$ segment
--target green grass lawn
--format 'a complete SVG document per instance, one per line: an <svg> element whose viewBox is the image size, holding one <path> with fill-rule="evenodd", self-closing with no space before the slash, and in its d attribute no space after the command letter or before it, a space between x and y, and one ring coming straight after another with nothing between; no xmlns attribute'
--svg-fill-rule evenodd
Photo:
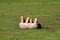
<svg viewBox="0 0 60 40"><path fill-rule="evenodd" d="M60 40L60 0L0 0L0 40ZM22 16L22 14L25 18L29 16L30 17L34 19L36 16L38 18L39 22L42 26L44 28L40 29L21 29L19 28L20 16Z"/></svg>

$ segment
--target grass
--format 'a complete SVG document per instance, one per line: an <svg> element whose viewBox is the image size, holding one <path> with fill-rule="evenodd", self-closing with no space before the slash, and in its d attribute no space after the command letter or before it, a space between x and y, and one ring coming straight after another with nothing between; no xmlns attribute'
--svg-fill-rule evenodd
<svg viewBox="0 0 60 40"><path fill-rule="evenodd" d="M60 40L60 0L36 0L38 1L34 0L0 0L0 40ZM36 30L38 29L21 29L19 28L20 16L22 15L26 18L28 16L32 18L33 18L37 17L39 21L39 22L42 26L44 28L40 29Z"/></svg>

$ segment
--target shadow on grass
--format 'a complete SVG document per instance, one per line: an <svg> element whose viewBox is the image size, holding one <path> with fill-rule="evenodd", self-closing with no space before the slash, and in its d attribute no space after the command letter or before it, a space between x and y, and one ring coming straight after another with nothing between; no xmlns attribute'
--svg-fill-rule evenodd
<svg viewBox="0 0 60 40"><path fill-rule="evenodd" d="M37 29L41 29L42 27L40 23L37 24Z"/></svg>
<svg viewBox="0 0 60 40"><path fill-rule="evenodd" d="M37 25L37 29L41 29L48 30L53 30L53 28L49 27L42 27L42 26L39 22Z"/></svg>

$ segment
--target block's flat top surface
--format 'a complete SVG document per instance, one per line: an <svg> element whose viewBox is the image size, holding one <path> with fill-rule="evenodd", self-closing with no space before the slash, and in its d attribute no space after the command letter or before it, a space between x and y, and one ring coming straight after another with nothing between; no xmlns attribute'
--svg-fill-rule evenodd
<svg viewBox="0 0 60 40"><path fill-rule="evenodd" d="M20 21L20 24L39 24L37 23L21 23Z"/></svg>
<svg viewBox="0 0 60 40"><path fill-rule="evenodd" d="M20 25L37 25L39 23L20 23Z"/></svg>

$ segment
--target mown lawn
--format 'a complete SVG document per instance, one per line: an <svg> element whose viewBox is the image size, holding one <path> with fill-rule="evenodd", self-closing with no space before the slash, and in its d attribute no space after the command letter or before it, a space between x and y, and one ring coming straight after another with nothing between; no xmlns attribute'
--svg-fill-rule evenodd
<svg viewBox="0 0 60 40"><path fill-rule="evenodd" d="M60 0L0 0L0 40L60 40ZM29 16L30 17L34 19L36 16L38 18L39 22L42 26L42 29L21 29L19 28L20 16L22 16L22 14L25 18Z"/></svg>

